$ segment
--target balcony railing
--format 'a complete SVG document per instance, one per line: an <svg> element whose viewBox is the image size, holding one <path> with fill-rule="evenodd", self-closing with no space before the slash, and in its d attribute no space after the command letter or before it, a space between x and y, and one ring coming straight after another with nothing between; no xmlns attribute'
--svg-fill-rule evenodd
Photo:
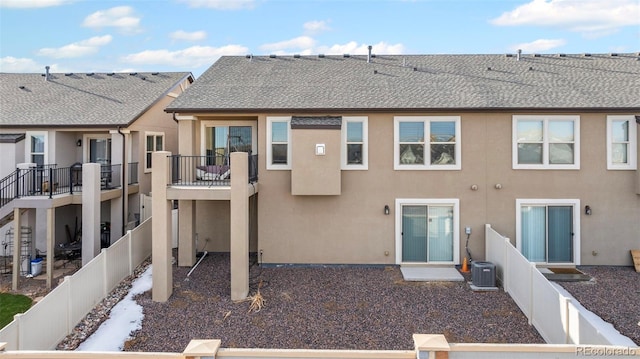
<svg viewBox="0 0 640 359"><path fill-rule="evenodd" d="M192 156L174 155L169 157L170 162L171 184L183 186L230 186L231 166L230 157L221 155L205 156ZM258 165L257 155L250 155L248 159L248 165L249 183L256 182L258 178L257 164Z"/></svg>
<svg viewBox="0 0 640 359"><path fill-rule="evenodd" d="M23 169L18 169L6 177L0 180L0 207L4 206L16 198L38 196L47 196L51 198L55 195L68 193L72 194L77 193L82 191L82 165L78 163L69 167L57 168L57 165L43 165L31 168ZM121 164L115 165L102 165L100 173L101 190L111 189L121 187ZM137 178L137 172L134 178Z"/></svg>

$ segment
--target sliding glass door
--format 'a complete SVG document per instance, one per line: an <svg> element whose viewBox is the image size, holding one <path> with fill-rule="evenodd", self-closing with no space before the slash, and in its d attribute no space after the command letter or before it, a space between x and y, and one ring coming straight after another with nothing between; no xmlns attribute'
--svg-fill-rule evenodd
<svg viewBox="0 0 640 359"><path fill-rule="evenodd" d="M570 263L574 262L574 214L574 207L569 205L522 205L520 209L521 231L521 252L530 262L563 263Z"/></svg>
<svg viewBox="0 0 640 359"><path fill-rule="evenodd" d="M453 205L437 205L401 205L402 228L401 232L402 240L402 262L454 262L454 210Z"/></svg>

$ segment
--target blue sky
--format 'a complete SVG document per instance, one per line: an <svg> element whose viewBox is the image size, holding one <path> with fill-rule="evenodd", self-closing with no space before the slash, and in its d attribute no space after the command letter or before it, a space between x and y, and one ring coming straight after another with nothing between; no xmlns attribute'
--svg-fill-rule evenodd
<svg viewBox="0 0 640 359"><path fill-rule="evenodd" d="M197 77L222 55L317 54L366 54L368 44L376 54L415 54L514 53L518 48L527 53L600 53L640 51L640 0L373 0L136 0L130 1L98 0L0 0L0 72L43 72L46 64L55 72L190 71Z"/></svg>

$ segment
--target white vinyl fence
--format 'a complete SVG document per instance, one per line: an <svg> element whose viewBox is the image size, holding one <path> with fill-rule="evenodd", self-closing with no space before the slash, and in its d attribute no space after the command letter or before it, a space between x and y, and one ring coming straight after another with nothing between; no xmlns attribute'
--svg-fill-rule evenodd
<svg viewBox="0 0 640 359"><path fill-rule="evenodd" d="M13 321L0 331L0 342L7 342L6 350L50 350L55 348L57 344L73 330L76 324L80 322L100 301L151 254L152 240L151 236L152 224L150 218L132 230L108 248L103 249L100 254L71 276L65 277L64 281L26 312L15 316Z"/></svg>
<svg viewBox="0 0 640 359"><path fill-rule="evenodd" d="M513 246L508 238L494 231L488 223L485 227L486 251L486 260L495 264L497 277L502 284L506 292L510 295L548 344L604 345L626 345L626 342L621 342L619 338L607 332L601 331L591 318L585 316L574 303L572 299L564 295L536 268L535 264L530 262Z"/></svg>

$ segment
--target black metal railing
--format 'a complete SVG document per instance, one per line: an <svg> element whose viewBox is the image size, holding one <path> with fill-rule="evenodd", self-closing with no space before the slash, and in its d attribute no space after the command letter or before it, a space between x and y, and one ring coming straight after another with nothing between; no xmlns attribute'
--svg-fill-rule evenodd
<svg viewBox="0 0 640 359"><path fill-rule="evenodd" d="M171 182L172 185L188 186L230 186L231 164L230 157L222 155L200 156L192 156L174 155L169 157L170 164ZM249 158L249 182L256 182L258 178L257 165L257 155L251 155Z"/></svg>
<svg viewBox="0 0 640 359"><path fill-rule="evenodd" d="M249 155L248 158L248 167L249 181L250 183L254 183L258 181L258 156L257 154L255 155Z"/></svg>
<svg viewBox="0 0 640 359"><path fill-rule="evenodd" d="M55 195L68 193L72 194L82 191L82 166L78 164L73 165L69 167L57 168L57 165L43 165L35 167L23 169L17 169L11 174L0 180L0 208L17 198L35 196L47 196L51 198ZM121 187L121 165L102 165L100 175L101 189L111 189Z"/></svg>

